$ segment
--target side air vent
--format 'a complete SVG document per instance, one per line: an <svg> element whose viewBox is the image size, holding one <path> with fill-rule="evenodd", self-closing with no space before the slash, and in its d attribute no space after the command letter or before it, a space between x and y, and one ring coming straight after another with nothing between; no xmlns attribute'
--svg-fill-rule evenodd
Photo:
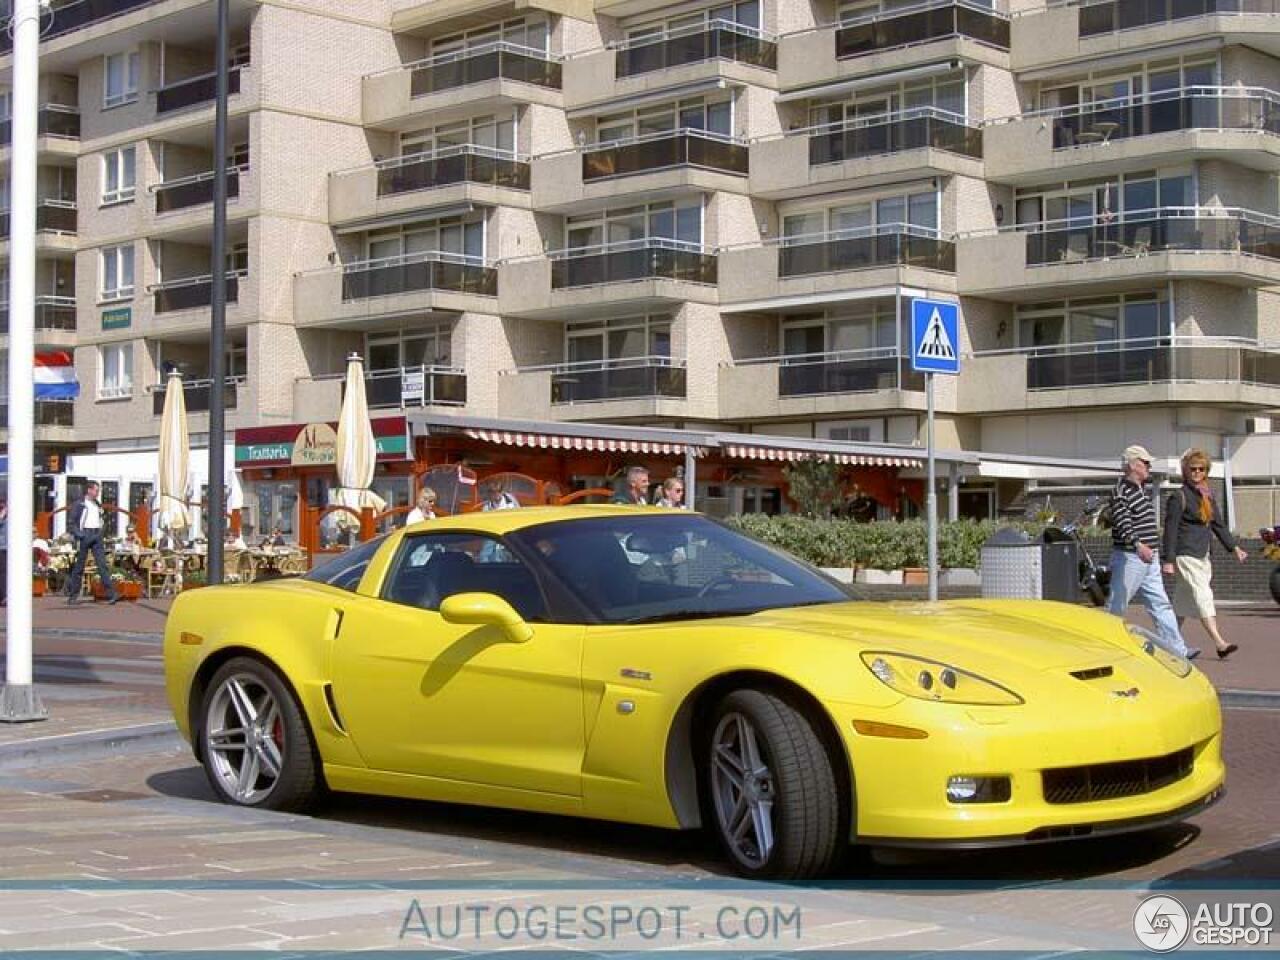
<svg viewBox="0 0 1280 960"><path fill-rule="evenodd" d="M345 735L347 733L336 704L332 684L326 683L324 689L325 700L333 722L339 731Z"/></svg>
<svg viewBox="0 0 1280 960"><path fill-rule="evenodd" d="M1109 665L1095 668L1075 671L1071 671L1071 675L1076 678L1083 681L1087 681L1109 677L1113 675L1113 668Z"/></svg>

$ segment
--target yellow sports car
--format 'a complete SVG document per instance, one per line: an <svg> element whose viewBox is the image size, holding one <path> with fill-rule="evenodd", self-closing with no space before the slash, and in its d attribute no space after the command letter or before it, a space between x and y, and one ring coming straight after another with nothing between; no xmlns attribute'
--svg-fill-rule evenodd
<svg viewBox="0 0 1280 960"><path fill-rule="evenodd" d="M699 515L676 511L587 506L488 512L429 521L358 546L300 579L184 592L173 605L164 637L167 687L173 711L219 797L241 805L301 810L328 789L506 807L678 828L710 827L734 867L744 875L796 880L829 871L849 843L967 847L1026 843L1141 829L1186 818L1218 799L1224 779L1219 705L1213 687L1189 663L1158 648L1149 634L1107 614L1061 603L975 600L927 604L859 603L821 573L778 551Z"/></svg>

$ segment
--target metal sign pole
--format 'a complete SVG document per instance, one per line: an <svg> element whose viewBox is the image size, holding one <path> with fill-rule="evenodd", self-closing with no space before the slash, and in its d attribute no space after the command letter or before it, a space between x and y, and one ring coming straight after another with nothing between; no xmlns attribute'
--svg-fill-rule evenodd
<svg viewBox="0 0 1280 960"><path fill-rule="evenodd" d="M8 537L6 666L4 687L0 692L0 722L21 722L45 719L47 714L33 683L32 604L31 574L33 507L34 340L35 246L37 161L39 5L37 0L19 0L13 7L13 77L9 275L8 410L8 512L6 520Z"/></svg>
<svg viewBox="0 0 1280 960"><path fill-rule="evenodd" d="M928 598L930 602L938 600L937 526L937 507L935 465L935 430L934 373L926 373L927 427L927 474L926 485L927 547L928 581Z"/></svg>
<svg viewBox="0 0 1280 960"><path fill-rule="evenodd" d="M228 18L228 0L218 0L215 52L217 60L215 110L212 261L211 266L210 389L208 447L208 492L206 508L209 515L206 522L208 581L211 585L223 583L225 514L225 321L227 260L226 233L227 178Z"/></svg>

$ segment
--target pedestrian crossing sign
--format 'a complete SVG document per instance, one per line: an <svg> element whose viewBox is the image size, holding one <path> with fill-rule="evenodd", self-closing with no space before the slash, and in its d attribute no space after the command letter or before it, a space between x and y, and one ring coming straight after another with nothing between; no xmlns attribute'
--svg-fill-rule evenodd
<svg viewBox="0 0 1280 960"><path fill-rule="evenodd" d="M958 374L959 370L958 303L947 301L918 298L912 300L912 339L911 362L912 369L920 372Z"/></svg>

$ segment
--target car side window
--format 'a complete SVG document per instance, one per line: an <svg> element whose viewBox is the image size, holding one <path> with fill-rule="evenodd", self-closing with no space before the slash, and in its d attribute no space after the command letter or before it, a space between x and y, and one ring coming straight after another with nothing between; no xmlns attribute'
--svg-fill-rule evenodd
<svg viewBox="0 0 1280 960"><path fill-rule="evenodd" d="M379 537L340 554L332 560L315 568L303 576L303 579L324 583L345 590L355 592L371 560L384 543L386 537Z"/></svg>
<svg viewBox="0 0 1280 960"><path fill-rule="evenodd" d="M405 537L394 566L383 590L383 599L427 610L437 610L444 599L458 593L478 592L491 593L503 598L527 621L546 620L546 604L536 579L528 568L501 542L488 536L463 532L450 532Z"/></svg>

